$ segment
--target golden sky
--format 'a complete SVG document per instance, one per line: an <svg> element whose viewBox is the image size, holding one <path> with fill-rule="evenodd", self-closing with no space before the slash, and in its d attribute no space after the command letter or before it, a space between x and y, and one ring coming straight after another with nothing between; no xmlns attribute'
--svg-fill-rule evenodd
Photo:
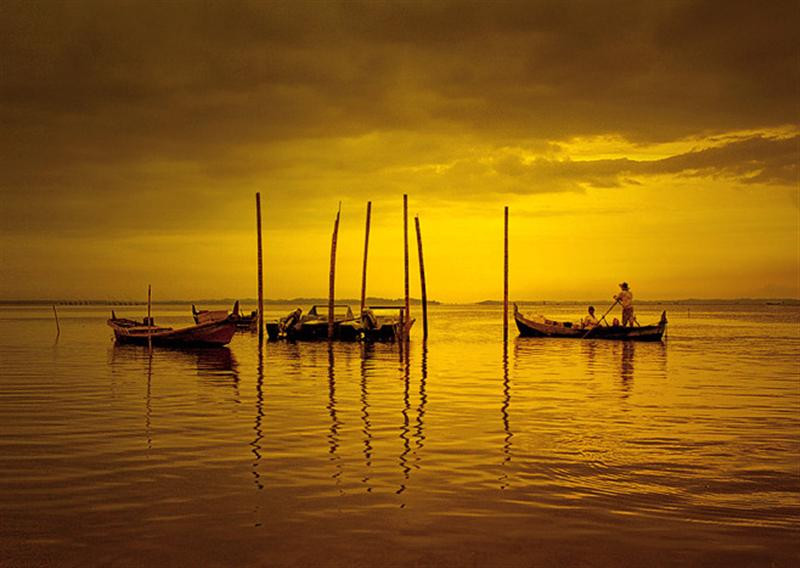
<svg viewBox="0 0 800 568"><path fill-rule="evenodd" d="M512 299L575 299L608 297L626 279L639 299L800 297L799 81L798 2L248 2L4 2L0 9L0 299L67 298L99 299L144 298L148 282L159 299L256 296L254 192L262 193L265 247L265 295L272 298L326 295L331 230L339 201L343 202L337 274L337 296L359 297L365 202L374 202L368 295L402 297L402 194L409 194L410 215L421 215L429 297L444 301L474 301L502 296L502 207L510 206ZM415 244L412 240L412 295L419 295Z"/></svg>

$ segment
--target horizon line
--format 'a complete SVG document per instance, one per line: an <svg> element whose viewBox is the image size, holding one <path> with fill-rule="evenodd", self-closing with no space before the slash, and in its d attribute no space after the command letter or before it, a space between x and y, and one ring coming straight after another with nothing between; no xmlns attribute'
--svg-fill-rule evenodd
<svg viewBox="0 0 800 568"><path fill-rule="evenodd" d="M145 300L119 299L66 299L39 298L35 299L0 299L0 305L23 305L27 304L40 305L147 305ZM739 302L785 302L800 303L800 297L741 297L731 298L709 297L691 297L689 298L672 298L638 299L635 303L644 304L660 303ZM257 298L175 298L166 300L154 300L151 304L224 304L237 302L242 303L258 303ZM509 300L509 304L541 304L548 303L557 304L584 303L588 302L595 303L602 302L605 298L579 298L575 299L525 299ZM329 298L305 296L292 298L264 298L263 302L273 304L308 303L327 303ZM503 300L486 299L474 301L454 301L426 300L431 305L503 305ZM368 296L366 300L389 302L404 302L404 298L393 298L374 296ZM360 304L360 298L335 298L335 302ZM410 297L409 301L422 304L422 299Z"/></svg>

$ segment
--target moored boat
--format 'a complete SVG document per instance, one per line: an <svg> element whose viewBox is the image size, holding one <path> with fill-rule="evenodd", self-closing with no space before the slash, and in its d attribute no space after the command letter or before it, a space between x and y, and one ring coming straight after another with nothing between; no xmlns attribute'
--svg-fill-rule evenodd
<svg viewBox="0 0 800 568"><path fill-rule="evenodd" d="M285 339L294 340L309 340L326 339L328 335L328 305L313 305L304 316L302 310L298 308L280 320L265 323L269 340ZM355 321L355 317L349 305L334 305L334 339L340 339L340 331L343 323Z"/></svg>
<svg viewBox="0 0 800 568"><path fill-rule="evenodd" d="M599 325L592 327L583 327L570 322L563 322L551 320L542 316L526 317L519 310L516 304L514 304L514 316L521 337L552 337L586 339L597 339L647 341L661 341L665 331L667 323L666 312L662 312L660 321L654 325L631 327L625 327L618 325Z"/></svg>
<svg viewBox="0 0 800 568"><path fill-rule="evenodd" d="M257 328L258 316L258 311L254 310L248 315L239 313L239 302L235 301L234 307L232 315L236 314L236 328L239 330L252 330ZM192 306L192 312L195 323L199 324L211 321L221 321L230 315L226 310L198 310L194 304Z"/></svg>
<svg viewBox="0 0 800 568"><path fill-rule="evenodd" d="M393 341L402 336L403 326L407 333L414 324L414 319L406 319L404 306L371 306L363 310L360 320L355 320L343 323L340 332L340 337L345 340L384 341Z"/></svg>
<svg viewBox="0 0 800 568"><path fill-rule="evenodd" d="M234 312L220 319L210 318L206 321L195 325L176 329L154 325L153 318L144 318L141 322L124 318L118 318L113 310L107 324L112 328L117 343L130 343L144 345L150 344L158 346L219 346L228 344L235 333L238 316L237 306L234 306Z"/></svg>

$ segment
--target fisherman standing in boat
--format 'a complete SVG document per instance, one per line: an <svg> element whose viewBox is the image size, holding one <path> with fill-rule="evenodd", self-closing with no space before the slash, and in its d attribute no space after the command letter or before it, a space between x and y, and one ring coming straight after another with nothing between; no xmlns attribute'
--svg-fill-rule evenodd
<svg viewBox="0 0 800 568"><path fill-rule="evenodd" d="M634 317L634 312L632 303L633 301L633 296L630 290L627 282L623 282L619 285L621 289L619 294L614 295L614 299L622 305L622 326L624 327L630 324L633 328L635 318Z"/></svg>

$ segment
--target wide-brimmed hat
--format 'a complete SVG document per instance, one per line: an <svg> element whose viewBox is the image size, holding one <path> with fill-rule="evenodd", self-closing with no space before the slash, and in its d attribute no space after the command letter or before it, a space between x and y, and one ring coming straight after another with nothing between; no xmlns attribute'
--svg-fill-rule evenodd
<svg viewBox="0 0 800 568"><path fill-rule="evenodd" d="M623 282L618 285L623 289L628 289L629 286L627 282Z"/></svg>

